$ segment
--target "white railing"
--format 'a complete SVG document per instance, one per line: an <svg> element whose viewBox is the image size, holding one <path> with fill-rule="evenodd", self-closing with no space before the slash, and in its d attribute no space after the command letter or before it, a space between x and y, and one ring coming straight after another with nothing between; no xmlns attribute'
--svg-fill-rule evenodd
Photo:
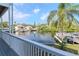
<svg viewBox="0 0 79 59"><path fill-rule="evenodd" d="M18 55L25 56L53 56L51 55L56 56L73 56L71 55L76 56L74 54L60 50L53 47L48 46L34 41L32 41L28 39L24 40L23 38L20 38L12 34L4 32L2 32L2 39L15 51Z"/></svg>

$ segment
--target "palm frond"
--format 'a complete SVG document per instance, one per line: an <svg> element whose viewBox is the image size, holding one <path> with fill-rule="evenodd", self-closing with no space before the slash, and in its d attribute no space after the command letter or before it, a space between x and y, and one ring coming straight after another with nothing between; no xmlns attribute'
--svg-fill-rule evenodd
<svg viewBox="0 0 79 59"><path fill-rule="evenodd" d="M72 14L78 15L79 17L79 10L68 10L67 12L71 13Z"/></svg>
<svg viewBox="0 0 79 59"><path fill-rule="evenodd" d="M79 9L79 4L72 4L66 9L75 10Z"/></svg>
<svg viewBox="0 0 79 59"><path fill-rule="evenodd" d="M74 15L70 14L68 16L72 19L68 19L69 21L69 26L67 27L70 27L74 21L76 23L74 24L79 24L79 22L75 17Z"/></svg>
<svg viewBox="0 0 79 59"><path fill-rule="evenodd" d="M57 29L58 25L58 21L55 21L54 25Z"/></svg>
<svg viewBox="0 0 79 59"><path fill-rule="evenodd" d="M75 24L79 25L79 21L74 17L73 18L73 22L74 20Z"/></svg>
<svg viewBox="0 0 79 59"><path fill-rule="evenodd" d="M69 23L68 28L70 28L74 19L74 16L71 14L67 14L67 18L68 22Z"/></svg>
<svg viewBox="0 0 79 59"><path fill-rule="evenodd" d="M52 19L56 14L57 11L51 11L49 14L47 21L48 23L49 24Z"/></svg>

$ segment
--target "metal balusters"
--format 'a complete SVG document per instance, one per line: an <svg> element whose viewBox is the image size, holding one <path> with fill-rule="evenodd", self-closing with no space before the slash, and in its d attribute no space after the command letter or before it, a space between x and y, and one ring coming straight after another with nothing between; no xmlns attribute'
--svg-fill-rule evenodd
<svg viewBox="0 0 79 59"><path fill-rule="evenodd" d="M44 52L45 51L41 50L42 54L41 56L44 56Z"/></svg>
<svg viewBox="0 0 79 59"><path fill-rule="evenodd" d="M36 56L38 56L38 48L37 46L35 52L36 50Z"/></svg>
<svg viewBox="0 0 79 59"><path fill-rule="evenodd" d="M37 47L34 48L35 54L36 57L37 55Z"/></svg>
<svg viewBox="0 0 79 59"><path fill-rule="evenodd" d="M27 45L25 43L25 41L23 46L24 48L24 52L23 50L24 54L25 55L27 56Z"/></svg>
<svg viewBox="0 0 79 59"><path fill-rule="evenodd" d="M40 51L41 53L41 57L42 55L42 50Z"/></svg>
<svg viewBox="0 0 79 59"><path fill-rule="evenodd" d="M32 44L30 44L30 56L32 56Z"/></svg>
<svg viewBox="0 0 79 59"><path fill-rule="evenodd" d="M37 56L39 56L39 48L37 46Z"/></svg>
<svg viewBox="0 0 79 59"><path fill-rule="evenodd" d="M31 56L31 44L29 42L29 56Z"/></svg>
<svg viewBox="0 0 79 59"><path fill-rule="evenodd" d="M31 44L31 51L33 51L33 46ZM31 52L31 56L33 56L33 52Z"/></svg>
<svg viewBox="0 0 79 59"><path fill-rule="evenodd" d="M36 49L34 45L34 57L36 52L35 49Z"/></svg>
<svg viewBox="0 0 79 59"><path fill-rule="evenodd" d="M41 56L41 49L39 49L39 56Z"/></svg>
<svg viewBox="0 0 79 59"><path fill-rule="evenodd" d="M46 56L45 51L44 52L44 56Z"/></svg>
<svg viewBox="0 0 79 59"><path fill-rule="evenodd" d="M27 54L28 52L27 56L29 56L29 43L27 41Z"/></svg>
<svg viewBox="0 0 79 59"><path fill-rule="evenodd" d="M43 50L39 49L39 56L43 56Z"/></svg>
<svg viewBox="0 0 79 59"><path fill-rule="evenodd" d="M48 56L48 54L49 53L45 52L45 56Z"/></svg>
<svg viewBox="0 0 79 59"><path fill-rule="evenodd" d="M27 40L23 40L23 38L20 38L14 35L4 32L2 32L3 37L3 41L4 39L6 43L14 49L12 50L14 50L18 53L16 54L30 56L30 55L35 56L46 56L59 55L66 55L64 56L69 55L75 55L71 53L70 53L57 49L53 47L50 47L46 45L38 43L39 42L32 41L28 39ZM5 37L4 38L4 36L5 36ZM15 42L16 42L16 43L15 44Z"/></svg>
<svg viewBox="0 0 79 59"><path fill-rule="evenodd" d="M38 56L38 47L36 47L36 56Z"/></svg>
<svg viewBox="0 0 79 59"><path fill-rule="evenodd" d="M32 53L33 57L35 52L34 51L34 46L32 46L32 51L33 55Z"/></svg>
<svg viewBox="0 0 79 59"><path fill-rule="evenodd" d="M30 43L28 43L28 56L30 56Z"/></svg>
<svg viewBox="0 0 79 59"><path fill-rule="evenodd" d="M24 55L28 56L26 55L28 55L28 48L27 50L28 46L27 41L24 45Z"/></svg>

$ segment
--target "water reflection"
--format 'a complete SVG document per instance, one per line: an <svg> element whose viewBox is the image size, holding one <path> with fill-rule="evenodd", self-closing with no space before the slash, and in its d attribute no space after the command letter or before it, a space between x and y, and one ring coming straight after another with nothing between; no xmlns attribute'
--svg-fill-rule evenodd
<svg viewBox="0 0 79 59"><path fill-rule="evenodd" d="M51 33L46 33L44 34L38 33L35 31L31 32L15 32L15 34L25 39L29 39L35 41L45 44L50 45L50 44L54 44L55 42L54 38L49 34Z"/></svg>
<svg viewBox="0 0 79 59"><path fill-rule="evenodd" d="M15 32L16 35L23 35L24 36L31 33L32 32Z"/></svg>

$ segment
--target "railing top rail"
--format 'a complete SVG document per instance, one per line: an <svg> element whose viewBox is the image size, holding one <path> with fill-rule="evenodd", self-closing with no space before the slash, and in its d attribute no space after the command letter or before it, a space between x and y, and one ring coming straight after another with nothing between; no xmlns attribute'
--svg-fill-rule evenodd
<svg viewBox="0 0 79 59"><path fill-rule="evenodd" d="M51 53L55 53L55 55L68 56L75 56L77 55L64 51L63 51L59 49L53 47L47 46L38 42L37 42L30 40L26 39L28 40L24 40L24 38L16 36L16 35L5 32L2 31L2 33L4 33L11 36L16 38L25 42L28 42L38 47L43 49L44 50L49 51Z"/></svg>

